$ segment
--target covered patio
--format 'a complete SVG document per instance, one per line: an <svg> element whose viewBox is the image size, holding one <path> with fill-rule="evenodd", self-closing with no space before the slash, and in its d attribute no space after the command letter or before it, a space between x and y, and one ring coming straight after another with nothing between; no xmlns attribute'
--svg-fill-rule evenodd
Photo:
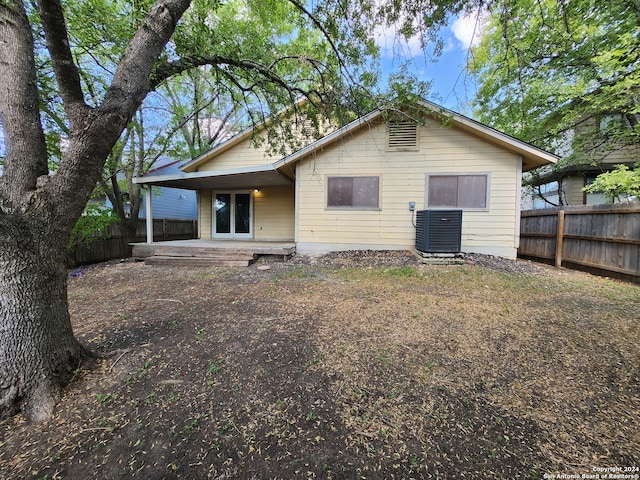
<svg viewBox="0 0 640 480"><path fill-rule="evenodd" d="M194 190L198 192L198 206L199 238L206 241L213 239L225 248L226 240L232 240L237 244L247 240L254 246L275 241L285 240L292 244L294 237L294 202L293 198L294 180L280 171L272 164L230 169L201 171L163 175L160 170L144 176L135 178L133 182L145 187L145 210L147 222L146 235L148 244L153 244L152 218L153 220L152 187L167 187ZM281 220L280 214L286 215L286 220Z"/></svg>

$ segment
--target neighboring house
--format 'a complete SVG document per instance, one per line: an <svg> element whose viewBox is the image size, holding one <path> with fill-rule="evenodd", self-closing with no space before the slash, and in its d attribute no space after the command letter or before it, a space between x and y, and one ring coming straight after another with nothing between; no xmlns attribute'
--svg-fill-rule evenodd
<svg viewBox="0 0 640 480"><path fill-rule="evenodd" d="M584 121L567 139L563 148L558 149L561 157L571 157L569 165L560 169L547 168L538 170L537 174L531 178L528 189L530 198L525 208L548 208L561 205L589 205L605 203L606 199L602 194L584 192L583 188L593 182L599 174L614 169L616 164L624 164L632 168L640 159L640 144L627 145L623 140L606 135L607 129L612 127L622 131L628 130L632 127L626 116L617 115L606 115ZM640 119L640 114L635 114L636 122Z"/></svg>
<svg viewBox="0 0 640 480"><path fill-rule="evenodd" d="M153 214L154 218L188 220L198 220L197 194L194 190L165 187L152 188L152 196ZM150 178L156 176L162 176L173 175L181 173L180 167L181 161L169 161L171 162L159 166L146 174L145 178ZM146 198L143 198L139 214L139 218L146 218ZM111 203L107 197L106 205L111 207Z"/></svg>
<svg viewBox="0 0 640 480"><path fill-rule="evenodd" d="M332 251L369 249L380 250L412 249L416 241L415 212L409 208L414 201L417 209L462 208L462 251L516 258L519 241L519 220L522 172L557 161L555 156L470 119L424 101L424 117L420 123L378 109L282 158L270 156L264 147L255 149L250 139L255 131L244 131L183 166L179 174L147 176L135 180L140 184L186 188L198 191L200 239L228 239L266 241L294 241L299 253L322 253Z"/></svg>

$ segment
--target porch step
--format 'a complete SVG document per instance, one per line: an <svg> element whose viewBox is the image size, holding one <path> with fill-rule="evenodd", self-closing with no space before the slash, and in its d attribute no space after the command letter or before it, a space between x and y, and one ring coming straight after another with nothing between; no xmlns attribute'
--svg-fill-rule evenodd
<svg viewBox="0 0 640 480"><path fill-rule="evenodd" d="M253 260L253 256L245 255L228 255L224 255L203 257L183 256L174 256L156 255L145 258L145 264L152 265L189 266L214 266L237 267L247 267Z"/></svg>
<svg viewBox="0 0 640 480"><path fill-rule="evenodd" d="M248 266L260 255L280 256L284 259L289 258L295 251L295 244L287 242L210 242L188 241L176 241L150 244L132 244L133 250L133 257L143 259L147 264L154 265L210 266Z"/></svg>
<svg viewBox="0 0 640 480"><path fill-rule="evenodd" d="M170 246L159 246L153 245L149 246L136 244L133 248L133 255L139 257L160 256L183 257L197 257L201 258L212 257L217 257L231 255L244 255L253 258L252 253L246 249L198 247Z"/></svg>

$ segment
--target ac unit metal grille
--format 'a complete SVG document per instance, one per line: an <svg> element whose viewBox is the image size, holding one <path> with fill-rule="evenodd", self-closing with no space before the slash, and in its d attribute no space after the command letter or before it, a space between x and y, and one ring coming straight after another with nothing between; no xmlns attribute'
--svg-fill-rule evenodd
<svg viewBox="0 0 640 480"><path fill-rule="evenodd" d="M416 217L416 237L415 248L421 252L430 253L456 253L461 252L462 210L422 210L417 212Z"/></svg>

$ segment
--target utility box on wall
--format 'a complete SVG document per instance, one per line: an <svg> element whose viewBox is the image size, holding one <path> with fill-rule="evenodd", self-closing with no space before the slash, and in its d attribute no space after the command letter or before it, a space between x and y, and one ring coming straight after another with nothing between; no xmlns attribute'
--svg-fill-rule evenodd
<svg viewBox="0 0 640 480"><path fill-rule="evenodd" d="M427 253L459 253L461 249L462 210L456 209L454 210L423 210L417 211L416 218L416 237L415 248L419 251Z"/></svg>

